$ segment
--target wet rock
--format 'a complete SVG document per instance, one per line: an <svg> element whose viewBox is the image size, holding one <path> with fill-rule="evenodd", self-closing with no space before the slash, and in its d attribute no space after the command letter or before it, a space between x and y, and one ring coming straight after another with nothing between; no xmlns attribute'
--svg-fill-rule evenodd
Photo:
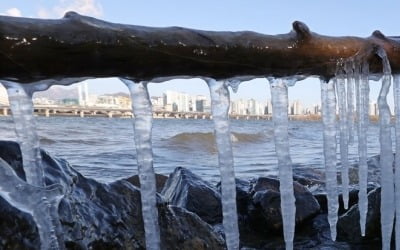
<svg viewBox="0 0 400 250"><path fill-rule="evenodd" d="M252 191L253 194L251 204L249 207L249 220L253 227L258 231L273 231L281 233L282 231L282 218L280 204L279 180L271 178L263 177L256 181ZM317 201L307 188L296 182L294 182L294 190L296 201L296 225L300 224L307 219L312 217L319 212L320 207Z"/></svg>
<svg viewBox="0 0 400 250"><path fill-rule="evenodd" d="M158 193L162 193L161 192L168 178L167 176L160 174L155 174L156 178L156 189ZM140 184L139 177L137 174L126 179L126 180L135 186L139 188L140 188Z"/></svg>
<svg viewBox="0 0 400 250"><path fill-rule="evenodd" d="M344 207L344 205L342 193L339 194L339 205L338 214L341 215L347 212L350 208L358 203L358 194L359 190L355 189L350 189L349 192L349 198L348 207L347 211ZM322 211L320 212L327 213L327 200L326 193L319 193L314 195L320 205L321 210ZM368 193L377 187L374 185L368 185L367 189Z"/></svg>
<svg viewBox="0 0 400 250"><path fill-rule="evenodd" d="M300 184L312 190L319 187L319 186L324 185L325 176L324 172L319 170L314 167L310 166L306 166L298 165L293 164L293 179Z"/></svg>
<svg viewBox="0 0 400 250"><path fill-rule="evenodd" d="M351 189L349 192L349 196L348 209L346 210L344 207L343 197L342 194L339 194L339 205L338 214L341 215L345 213L349 209L358 202L358 190L354 189ZM326 193L321 193L314 195L320 206L321 210L321 212L326 213L327 213L328 209L327 198Z"/></svg>
<svg viewBox="0 0 400 250"><path fill-rule="evenodd" d="M380 227L380 188L376 188L368 193L368 209L366 223L366 236L362 238L359 222L359 209L357 204L352 207L346 213L339 217L337 225L338 238L339 240L357 243L375 240L380 237L381 232Z"/></svg>
<svg viewBox="0 0 400 250"><path fill-rule="evenodd" d="M216 188L198 176L186 169L178 166L169 177L162 191L165 200L175 206L182 207L196 214L206 222L210 224L222 223L222 207L220 195Z"/></svg>
<svg viewBox="0 0 400 250"><path fill-rule="evenodd" d="M65 243L68 249L145 249L143 223L141 213L140 190L126 180L121 180L108 184L99 183L94 180L86 178L73 169L66 161L55 158L42 151L43 164L46 178L46 184L61 183L68 191L59 206L59 215L63 227ZM223 239L213 231L211 227L194 214L189 212L182 208L178 208L159 203L158 207L162 246L167 249L223 249ZM29 214L23 213L11 206L0 197L0 249L39 249L40 244L36 226ZM19 148L15 142L0 142L0 156L14 168L19 177L24 179Z"/></svg>

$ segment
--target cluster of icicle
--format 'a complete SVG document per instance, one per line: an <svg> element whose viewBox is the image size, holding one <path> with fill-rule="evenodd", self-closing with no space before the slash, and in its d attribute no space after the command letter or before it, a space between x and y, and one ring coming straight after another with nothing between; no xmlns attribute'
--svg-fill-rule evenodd
<svg viewBox="0 0 400 250"><path fill-rule="evenodd" d="M348 187L349 183L348 170L349 165L348 156L349 143L354 143L353 130L356 119L357 123L359 165L359 204L361 236L365 236L366 220L368 209L367 186L368 167L367 160L367 133L369 121L369 66L366 61L351 59L339 64L338 70L335 78L328 82L321 81L322 114L324 129L324 150L326 173L326 187L328 202L328 219L330 224L332 241L336 239L336 228L338 204L338 189L336 181L336 96L338 101L339 119L339 135L342 193L344 208L348 209ZM393 170L393 157L390 120L391 116L387 98L392 80L390 64L386 53L381 47L375 53L381 58L383 67L382 84L378 99L380 133L379 137L380 143L381 188L381 223L382 249L390 249L390 245L395 215L396 215L396 249L400 249L400 135L400 77L395 74L393 88L395 104L396 130L396 149L395 170ZM354 111L354 101L357 105Z"/></svg>
<svg viewBox="0 0 400 250"><path fill-rule="evenodd" d="M348 154L349 143L354 143L355 119L357 123L359 165L359 203L361 234L365 236L365 225L368 206L367 193L367 139L369 95L368 62L352 60L339 63L336 77L328 82L321 80L321 92L325 166L326 170L326 188L328 203L328 220L330 224L332 241L336 239L336 229L338 206L338 197L336 143L337 133L336 103L338 103L339 117L339 137L342 192L344 207L348 208L349 165ZM38 226L42 249L64 249L62 231L57 212L58 205L64 194L62 186L45 186L40 151L40 147L33 114L32 95L34 91L44 90L54 82L43 82L27 85L3 81L3 85L7 88L18 140L21 148L24 170L26 174L26 182L18 178L9 165L0 159L1 170L0 175L0 195L17 208L31 214ZM128 79L120 78L130 90L132 101L132 109L135 116L134 124L135 140L141 192L142 209L147 249L160 249L160 231L158 223L157 200L156 187L151 137L152 133L152 108L146 82L135 83ZM228 112L230 107L229 86L236 91L241 81L237 79L221 81L205 78L210 90L213 117L221 178L223 220L227 249L239 249L240 245L236 201L236 190L230 126ZM396 215L396 240L400 244L400 136L396 136L395 179L392 166L393 158L390 125L390 111L386 100L392 79L390 65L384 49L379 49L376 53L382 58L383 70L382 86L378 101L380 117L380 131L382 187L381 208L382 241L383 249L389 249L395 213ZM293 249L296 210L293 183L292 165L288 132L288 87L294 84L299 78L269 78L273 111L275 145L279 171L281 200L281 208L286 249ZM396 125L396 134L400 134L400 78L397 74L394 78L394 90ZM56 84L69 84L77 80L66 79L63 83L56 82Z"/></svg>

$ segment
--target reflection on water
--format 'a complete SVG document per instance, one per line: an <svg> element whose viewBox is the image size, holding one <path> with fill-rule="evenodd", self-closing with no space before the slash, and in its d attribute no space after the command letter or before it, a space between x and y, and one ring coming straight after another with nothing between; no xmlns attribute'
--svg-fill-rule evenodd
<svg viewBox="0 0 400 250"><path fill-rule="evenodd" d="M84 175L104 182L108 182L136 174L136 152L134 147L132 122L128 119L89 118L69 117L37 117L38 130L43 148L52 154L66 159ZM188 168L203 177L213 182L217 182L219 178L218 164L213 132L213 123L209 120L191 120L155 119L153 131L154 162L156 171L163 174L170 174L175 167L180 166ZM273 140L272 121L247 121L233 120L231 126L236 175L240 178L251 178L263 175L276 175L277 168ZM289 130L292 160L296 165L321 169L323 168L322 139L322 124L318 122L309 122L291 121ZM11 117L0 117L0 140L16 140ZM368 155L372 156L379 153L378 124L371 124L369 131ZM354 162L357 158L357 147L355 143L349 147L350 160Z"/></svg>

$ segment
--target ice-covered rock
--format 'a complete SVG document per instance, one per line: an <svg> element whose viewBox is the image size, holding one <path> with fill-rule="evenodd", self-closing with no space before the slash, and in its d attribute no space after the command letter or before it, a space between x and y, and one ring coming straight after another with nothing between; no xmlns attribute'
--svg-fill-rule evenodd
<svg viewBox="0 0 400 250"><path fill-rule="evenodd" d="M58 210L64 233L65 244L68 249L145 249L143 222L141 213L140 190L126 180L120 180L107 184L100 183L94 180L84 177L75 170L64 160L53 157L42 150L43 166L47 185L59 183L68 190L61 202ZM213 231L211 227L196 215L182 208L167 205L159 199L158 204L159 220L161 235L161 245L168 249L223 249L223 239ZM38 249L40 243L36 226L31 216L18 210L10 205L0 197L0 249ZM0 141L0 157L12 167L20 178L24 179L20 152L18 144L11 142Z"/></svg>
<svg viewBox="0 0 400 250"><path fill-rule="evenodd" d="M192 172L182 167L177 167L169 177L163 189L162 194L167 202L176 206L182 207L196 214L209 224L216 224L222 222L222 211L221 198L220 194L215 187Z"/></svg>

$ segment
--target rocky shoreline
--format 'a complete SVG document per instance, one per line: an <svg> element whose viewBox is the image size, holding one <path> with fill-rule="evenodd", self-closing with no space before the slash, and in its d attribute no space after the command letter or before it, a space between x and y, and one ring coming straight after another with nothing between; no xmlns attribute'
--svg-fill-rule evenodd
<svg viewBox="0 0 400 250"><path fill-rule="evenodd" d="M106 184L84 177L64 160L51 156L43 150L42 155L47 185L58 183L68 190L59 207L59 213L64 232L64 238L67 249L144 249L144 234L141 213L139 182L136 176ZM219 185L212 185L187 169L178 167L168 176L157 175L158 206L162 245L162 249L224 249L221 201ZM331 241L327 216L326 197L323 188L323 175L317 171L295 171L296 223L295 249L380 249L380 188L372 185L368 194L369 204L366 229L367 235L363 239L360 234L357 200L357 190L350 190L350 208L346 211L341 203L338 225L338 238L336 242ZM242 249L284 249L280 208L279 180L269 177L260 177L250 180L236 179L237 201ZM31 216L16 209L0 197L0 249L39 249L39 238L36 226ZM20 178L25 179L24 175L19 147L15 142L0 141L0 157L12 167ZM378 171L377 159L370 159L371 171Z"/></svg>

